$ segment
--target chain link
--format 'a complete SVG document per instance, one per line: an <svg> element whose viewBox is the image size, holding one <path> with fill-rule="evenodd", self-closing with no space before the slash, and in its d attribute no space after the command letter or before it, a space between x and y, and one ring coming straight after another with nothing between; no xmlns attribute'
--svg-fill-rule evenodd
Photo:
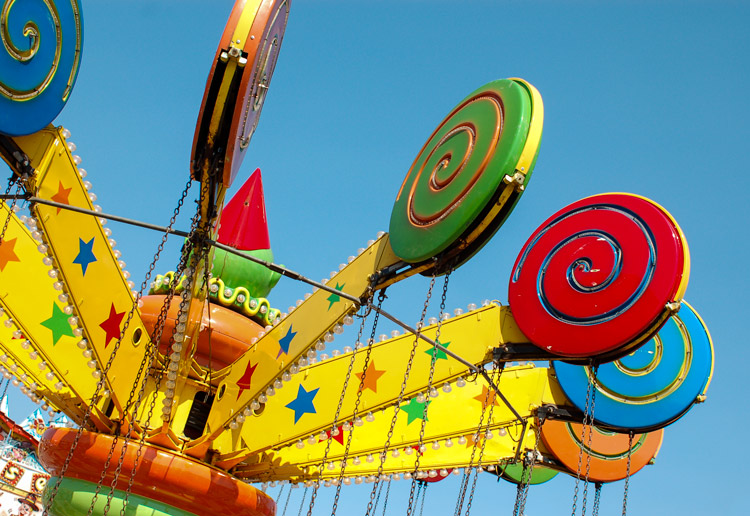
<svg viewBox="0 0 750 516"><path fill-rule="evenodd" d="M590 409L588 415L588 436L586 446L588 451L586 455L586 466L584 486L582 498L582 508L581 512L582 516L585 516L586 512L587 499L592 453L592 443L594 428L594 419L596 396L596 377L598 370L598 365L594 365L590 368L591 374L589 382L591 386L591 394ZM586 427L586 423L584 421L584 427Z"/></svg>
<svg viewBox="0 0 750 516"><path fill-rule="evenodd" d="M521 481L518 485L516 503L514 506L514 516L523 516L525 511L525 507L532 478L534 468L537 459L539 455L538 450L540 440L541 426L545 420L537 419L535 426L535 442L533 451L524 458Z"/></svg>
<svg viewBox="0 0 750 516"><path fill-rule="evenodd" d="M8 214L5 220L1 231L0 232L0 244L2 243L10 221L11 220L14 209L17 204L17 200L19 192L21 191L21 184L17 182L15 195L12 200L11 204L8 208ZM5 191L5 195L8 196L10 192L15 181L14 175L9 180L8 185Z"/></svg>
<svg viewBox="0 0 750 516"><path fill-rule="evenodd" d="M413 363L427 311L436 279L433 273L417 328L417 333L415 337L407 364L399 395L394 405L394 411L385 443L379 458L379 464L376 478L370 496L365 516L370 516L376 489L380 481L387 452L389 448L400 409L409 376ZM420 453L418 448L417 453Z"/></svg>
<svg viewBox="0 0 750 516"><path fill-rule="evenodd" d="M308 490L309 492L309 487L305 487L297 516L301 516L302 514L303 508L305 504L305 500L307 496Z"/></svg>
<svg viewBox="0 0 750 516"><path fill-rule="evenodd" d="M594 500L592 508L592 516L598 516L600 506L602 482L595 482L595 491Z"/></svg>
<svg viewBox="0 0 750 516"><path fill-rule="evenodd" d="M281 515L281 516L285 516L287 511L287 510L290 500L292 492L292 489L290 485L290 489L288 491L287 497L285 503L283 511Z"/></svg>
<svg viewBox="0 0 750 516"><path fill-rule="evenodd" d="M419 516L423 516L424 507L425 503L427 489L429 485L427 482L424 482L424 487L423 487L421 500Z"/></svg>
<svg viewBox="0 0 750 516"><path fill-rule="evenodd" d="M335 516L338 507L345 469L348 458L354 430L355 426L354 422L358 416L361 399L364 389L365 382L375 338L378 323L380 315L380 309L386 297L384 289L379 294L377 307L373 321L371 333L367 346L360 382L355 401L352 418L352 422L346 444L342 460L332 508L332 516ZM357 342L360 341L366 319L371 311L372 296L368 300L368 305L362 317L362 320L358 334Z"/></svg>
<svg viewBox="0 0 750 516"><path fill-rule="evenodd" d="M591 363L588 368L592 373L587 384L587 388L583 420L582 424L579 455L577 468L572 510L571 516L575 516L577 509L577 505L584 450L584 441L589 442L589 451L593 428L593 405L593 399L595 395L595 390L594 386L596 370ZM586 484L588 483L588 479L591 455L587 453ZM585 515L586 495L587 484L583 494L582 507L582 515ZM589 429L588 438L586 432L587 428Z"/></svg>
<svg viewBox="0 0 750 516"><path fill-rule="evenodd" d="M634 436L634 432L630 430L629 435L629 444L627 466L626 476L625 480L622 510L622 516L626 516L627 511L627 507L629 486L629 481L631 473L631 462Z"/></svg>
<svg viewBox="0 0 750 516"><path fill-rule="evenodd" d="M427 414L431 396L430 392L433 385L434 374L438 353L438 348L433 346L425 400L417 447L420 451L424 441L424 437L427 420ZM450 276L453 269L449 269L445 277L442 291L440 308L438 317L438 321L436 329L435 342L439 344L439 339L442 327L443 317L445 310L448 287ZM412 480L410 488L410 493L407 508L407 516L411 516L415 497L415 490L420 462L421 457L421 453L416 453L415 461L412 474Z"/></svg>

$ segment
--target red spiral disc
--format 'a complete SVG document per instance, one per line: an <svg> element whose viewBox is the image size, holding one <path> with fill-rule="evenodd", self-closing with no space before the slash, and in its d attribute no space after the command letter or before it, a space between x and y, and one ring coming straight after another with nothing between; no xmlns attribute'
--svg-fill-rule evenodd
<svg viewBox="0 0 750 516"><path fill-rule="evenodd" d="M681 301L689 274L689 256L684 236L674 220L663 208L644 198L628 194L603 194L584 199L562 209L540 226L525 244L514 265L509 287L509 299L513 315L523 333L538 347L561 356L572 358L619 355L650 337L672 313L671 303Z"/></svg>

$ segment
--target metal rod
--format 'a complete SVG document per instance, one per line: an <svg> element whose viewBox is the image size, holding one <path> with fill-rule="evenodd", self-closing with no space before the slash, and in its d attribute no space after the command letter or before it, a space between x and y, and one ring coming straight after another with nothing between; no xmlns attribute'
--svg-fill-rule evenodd
<svg viewBox="0 0 750 516"><path fill-rule="evenodd" d="M525 429L526 422L509 402L484 369L477 366L424 335L419 331L381 308L373 306L374 310L412 334L436 348L476 373L482 375L489 385L518 420L522 421ZM79 213L86 214L134 226L187 238L191 235L187 232L111 214L101 213L91 210L36 197L23 195L22 196L0 195L0 199L22 198L32 203L42 204ZM300 281L353 302L359 307L363 304L361 299L306 277L296 272L274 263L263 260L243 253L236 249L210 239L205 239L205 243L263 266L286 277Z"/></svg>

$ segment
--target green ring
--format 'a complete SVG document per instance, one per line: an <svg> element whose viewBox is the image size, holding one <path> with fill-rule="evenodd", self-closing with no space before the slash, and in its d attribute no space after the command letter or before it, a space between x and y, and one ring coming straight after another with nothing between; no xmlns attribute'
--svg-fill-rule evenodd
<svg viewBox="0 0 750 516"><path fill-rule="evenodd" d="M417 263L433 257L447 250L480 222L505 188L512 188L503 182L506 175L513 175L528 135L532 109L529 93L523 86L510 79L494 81L476 90L455 107L431 135L411 166L397 197L391 216L389 232L392 248L398 257L409 263ZM508 202L515 203L518 196L511 196ZM501 211L504 218L508 211Z"/></svg>
<svg viewBox="0 0 750 516"><path fill-rule="evenodd" d="M78 516L82 514L87 514L97 487L95 483L72 478L62 478L52 504L49 509L49 513L54 516ZM124 515L129 516L195 516L195 514L149 498L129 493L128 502ZM108 514L112 515L120 514L125 498L125 492L116 488L111 499ZM109 486L103 486L96 501L92 516L102 516L108 499ZM50 494L58 480L58 477L51 477L43 494L43 504L49 503Z"/></svg>

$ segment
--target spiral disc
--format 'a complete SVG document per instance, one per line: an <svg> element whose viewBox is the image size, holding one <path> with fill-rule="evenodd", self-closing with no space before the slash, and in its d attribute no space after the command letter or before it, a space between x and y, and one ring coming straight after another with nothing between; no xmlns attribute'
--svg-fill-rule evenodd
<svg viewBox="0 0 750 516"><path fill-rule="evenodd" d="M540 226L525 244L514 265L509 286L509 302L516 322L532 343L547 351L568 358L591 357L618 357L651 337L680 304L689 277L689 254L684 236L675 221L663 208L644 198L629 194L603 194L581 200L559 211Z"/></svg>
<svg viewBox="0 0 750 516"><path fill-rule="evenodd" d="M77 0L51 1L40 2L5 1L0 12L0 35L3 45L0 49L0 133L15 136L32 134L47 126L61 111L68 99L77 77L83 44L83 17Z"/></svg>
<svg viewBox="0 0 750 516"><path fill-rule="evenodd" d="M614 362L600 365L594 381L596 392L594 417L597 424L616 429L646 431L663 427L673 422L686 412L696 401L704 396L712 374L713 366L713 347L709 333L698 314L684 301L680 312L669 319L655 337L634 352ZM579 409L585 410L587 388L591 377L590 367L555 362L554 369L558 380L565 394Z"/></svg>
<svg viewBox="0 0 750 516"><path fill-rule="evenodd" d="M658 454L663 438L663 430L650 433L634 434L631 448L629 434L619 434L591 426L586 427L586 434L582 433L582 425L563 421L546 421L541 428L541 434L545 447L574 475L579 471L583 474L585 468L588 472L588 480L596 482L611 482L621 480L628 476L628 461L630 461L629 474L634 474L644 467Z"/></svg>
<svg viewBox="0 0 750 516"><path fill-rule="evenodd" d="M541 98L534 87L518 78L491 82L472 93L450 112L430 136L413 163L400 189L393 208L390 223L390 241L396 256L409 263L417 263L439 255L454 266L465 261L480 249L505 220L523 191L531 175L540 142L543 114Z"/></svg>

